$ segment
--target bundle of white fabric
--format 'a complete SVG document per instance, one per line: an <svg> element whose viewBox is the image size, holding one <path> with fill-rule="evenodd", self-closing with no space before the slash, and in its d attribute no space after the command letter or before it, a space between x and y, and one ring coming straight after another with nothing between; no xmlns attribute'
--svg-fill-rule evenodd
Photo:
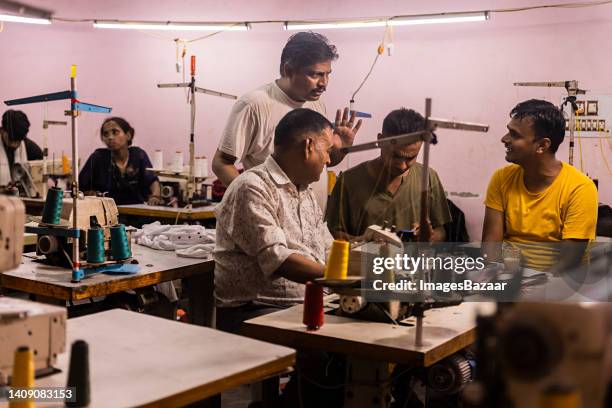
<svg viewBox="0 0 612 408"><path fill-rule="evenodd" d="M211 254L214 249L215 241L215 230L206 228L200 225L163 225L159 222L155 222L151 224L145 224L142 229L138 230L134 235L136 243L145 246L155 249L164 250L175 250L178 256L192 257L197 258L206 258Z"/></svg>

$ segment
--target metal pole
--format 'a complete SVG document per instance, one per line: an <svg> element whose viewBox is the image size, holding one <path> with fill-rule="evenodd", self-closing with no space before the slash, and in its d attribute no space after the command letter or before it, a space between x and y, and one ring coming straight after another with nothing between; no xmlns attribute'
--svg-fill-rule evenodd
<svg viewBox="0 0 612 408"><path fill-rule="evenodd" d="M188 193L188 205L191 205L195 188L195 179L194 175L195 159L195 146L194 142L195 122L196 107L195 88L195 56L191 55L191 82L190 86L191 102L190 138L190 142L189 149L190 153L189 164L189 177L187 189Z"/></svg>
<svg viewBox="0 0 612 408"><path fill-rule="evenodd" d="M430 238L428 223L429 215L429 157L430 143L429 138L425 138L423 146L423 160L421 184L420 217L420 225L419 242L428 242ZM428 120L431 115L431 106L432 102L431 98L426 98L425 114L426 120L426 130L429 130L429 125Z"/></svg>
<svg viewBox="0 0 612 408"><path fill-rule="evenodd" d="M415 346L418 347L422 347L423 345L423 327L424 311L419 307L415 316L416 317L415 336Z"/></svg>
<svg viewBox="0 0 612 408"><path fill-rule="evenodd" d="M570 99L570 103L568 104L570 108L569 127L570 136L569 141L569 156L568 163L573 166L574 148L574 131L576 126L575 123L575 116L574 105Z"/></svg>
<svg viewBox="0 0 612 408"><path fill-rule="evenodd" d="M49 179L49 172L47 167L48 149L48 124L46 120L46 114L47 110L45 104L45 120L43 120L43 172L42 181L43 179L42 188L42 198L46 199L48 179Z"/></svg>
<svg viewBox="0 0 612 408"><path fill-rule="evenodd" d="M78 140L77 117L78 113L75 106L77 94L76 87L76 67L74 64L71 68L71 108L70 112L71 120L72 144L72 191L73 207L72 211L73 223L73 229L77 231L77 218L78 209L77 205L78 197L78 164ZM81 280L82 276L80 269L79 251L80 243L79 235L73 238L72 259L73 268L72 276L72 280L77 282Z"/></svg>

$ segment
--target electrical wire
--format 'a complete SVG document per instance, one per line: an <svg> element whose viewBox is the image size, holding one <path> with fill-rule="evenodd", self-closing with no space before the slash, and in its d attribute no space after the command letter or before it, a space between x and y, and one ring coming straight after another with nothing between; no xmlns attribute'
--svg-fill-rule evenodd
<svg viewBox="0 0 612 408"><path fill-rule="evenodd" d="M375 58L368 72L360 84L351 97L351 102L354 102L355 97L369 78L380 56L384 51L384 46L388 31L390 26L387 25L384 31L382 40L377 49L377 53Z"/></svg>
<svg viewBox="0 0 612 408"><path fill-rule="evenodd" d="M535 10L539 9L558 8L576 8L591 7L609 4L612 3L612 0L605 1L589 1L585 2L563 3L552 4L546 5L530 6L514 8L498 9L491 10L491 12L503 13L510 12L518 12Z"/></svg>
<svg viewBox="0 0 612 408"><path fill-rule="evenodd" d="M582 129L580 117L580 111L577 111L575 117L575 125L576 133L577 133L575 138L578 143L579 150L580 168L581 172L585 172L583 171L582 150L581 139L580 137Z"/></svg>
<svg viewBox="0 0 612 408"><path fill-rule="evenodd" d="M358 21L369 22L390 21L396 19L421 16L427 14L413 15L403 15L385 16L361 18L329 19L299 20L258 20L250 21L232 22L229 24L238 25L250 24L248 25L279 23L283 24L292 23L315 23L338 22L353 22ZM592 1L549 4L511 8L504 8L487 10L469 11L463 11L460 13L478 12L486 11L490 13L513 13L544 9L584 8L589 7L593 7L611 4L612 0L606 0L604 1ZM98 19L86 18L73 18L57 17L53 16L49 20L70 23L93 23ZM143 20L130 20L130 22L137 23L152 23L155 21ZM209 21L205 23L216 24L228 24L228 22ZM196 41L218 34L213 34L191 40ZM460 12L446 12L445 14L450 15L459 13ZM121 21L114 19L110 19L116 21Z"/></svg>
<svg viewBox="0 0 612 408"><path fill-rule="evenodd" d="M612 175L612 170L611 170L608 162L605 156L605 153L603 147L603 138L604 140L603 136L599 141L600 150L601 154L609 175ZM606 135L605 139L609 140L608 141L608 145L610 142L609 135L606 131ZM604 133L601 129L599 134Z"/></svg>
<svg viewBox="0 0 612 408"><path fill-rule="evenodd" d="M364 78L361 83L353 94L351 98L351 100L355 100L354 99L357 94L361 89L371 74L381 54L377 53L373 62L368 72Z"/></svg>
<svg viewBox="0 0 612 408"><path fill-rule="evenodd" d="M188 203L178 211L176 216L175 219L174 225L177 225L180 216L184 211L185 210L190 206L190 203Z"/></svg>
<svg viewBox="0 0 612 408"><path fill-rule="evenodd" d="M221 30L204 36L199 37L189 40L185 40L184 42L190 43L206 39L212 37L221 33L225 31Z"/></svg>

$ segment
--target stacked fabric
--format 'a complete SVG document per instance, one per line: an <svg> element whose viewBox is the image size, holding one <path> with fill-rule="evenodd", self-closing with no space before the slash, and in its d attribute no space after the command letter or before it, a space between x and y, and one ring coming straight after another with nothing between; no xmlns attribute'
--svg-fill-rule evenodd
<svg viewBox="0 0 612 408"><path fill-rule="evenodd" d="M151 224L145 224L142 229L138 230L134 235L136 243L141 245L160 250L175 250L178 256L197 258L208 258L214 249L215 243L215 230L206 228L200 225L163 225L159 222L155 222Z"/></svg>

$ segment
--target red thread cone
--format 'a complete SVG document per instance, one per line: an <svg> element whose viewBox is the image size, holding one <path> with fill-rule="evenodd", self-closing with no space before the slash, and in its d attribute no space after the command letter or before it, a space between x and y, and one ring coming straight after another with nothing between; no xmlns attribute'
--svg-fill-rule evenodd
<svg viewBox="0 0 612 408"><path fill-rule="evenodd" d="M323 297L323 286L308 281L306 284L304 301L303 318L303 322L309 330L316 330L323 326L324 322Z"/></svg>

